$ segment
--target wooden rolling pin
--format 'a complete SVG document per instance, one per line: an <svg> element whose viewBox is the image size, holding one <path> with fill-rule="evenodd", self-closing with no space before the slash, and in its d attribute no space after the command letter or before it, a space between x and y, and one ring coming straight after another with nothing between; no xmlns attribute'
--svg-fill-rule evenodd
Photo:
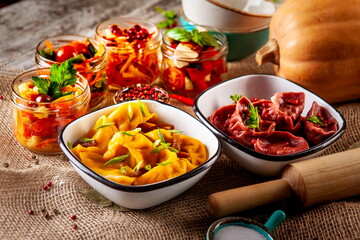
<svg viewBox="0 0 360 240"><path fill-rule="evenodd" d="M290 164L284 169L281 178L277 180L262 183L219 192L209 195L206 208L210 215L217 217L221 217L260 206L289 198L293 193L299 198L305 207L325 202L332 201L360 194L360 148L356 148L348 151L323 156Z"/></svg>

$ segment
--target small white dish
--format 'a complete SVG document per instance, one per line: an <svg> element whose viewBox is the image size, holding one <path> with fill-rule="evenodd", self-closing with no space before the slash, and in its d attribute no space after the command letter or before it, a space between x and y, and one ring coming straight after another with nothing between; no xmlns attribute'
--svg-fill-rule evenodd
<svg viewBox="0 0 360 240"><path fill-rule="evenodd" d="M158 113L159 119L165 122L172 124L184 134L198 139L206 146L208 153L208 158L206 162L191 171L177 177L164 181L146 185L132 186L122 185L109 180L93 171L82 163L71 151L67 145L68 141L73 143L81 137L93 126L95 122L100 116L108 114L120 105L125 103L121 103L97 110L81 117L72 122L65 127L60 134L59 139L59 143L62 150L69 159L76 172L92 187L103 196L115 203L121 206L132 209L142 209L151 207L162 203L171 199L189 189L201 179L205 175L220 156L222 152L221 144L217 137L197 119L189 114L173 106L160 102L152 100L141 100L148 108L150 112Z"/></svg>
<svg viewBox="0 0 360 240"><path fill-rule="evenodd" d="M318 156L328 147L340 137L344 131L346 126L345 121L341 114L327 102L313 93L294 83L283 78L271 75L255 74L240 77L225 81L208 89L202 93L195 99L194 108L194 112L205 125L222 141L225 155L239 164L246 169L256 174L267 176L275 176L280 174L282 170L287 164L301 160L311 158ZM323 142L308 149L297 153L279 156L266 155L255 151L242 145L229 137L215 127L207 118L217 109L233 103L229 96L235 94L240 94L250 99L254 97L259 98L269 99L277 92L305 92L305 107L302 113L304 117L311 107L314 100L321 106L325 107L338 123L338 128L337 132Z"/></svg>

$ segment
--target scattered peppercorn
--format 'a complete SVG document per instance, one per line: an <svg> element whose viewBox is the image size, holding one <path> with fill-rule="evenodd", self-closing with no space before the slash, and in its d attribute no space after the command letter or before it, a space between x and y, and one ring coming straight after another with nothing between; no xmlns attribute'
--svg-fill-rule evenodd
<svg viewBox="0 0 360 240"><path fill-rule="evenodd" d="M5 162L7 163L4 163L4 167L7 168L9 167L9 163Z"/></svg>
<svg viewBox="0 0 360 240"><path fill-rule="evenodd" d="M56 215L60 214L59 210L55 208L55 209L52 210L54 215Z"/></svg>

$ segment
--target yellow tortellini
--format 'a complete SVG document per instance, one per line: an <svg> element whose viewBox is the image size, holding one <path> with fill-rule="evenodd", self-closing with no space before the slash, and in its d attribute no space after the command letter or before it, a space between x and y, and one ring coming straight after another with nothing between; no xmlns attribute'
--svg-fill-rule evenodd
<svg viewBox="0 0 360 240"><path fill-rule="evenodd" d="M150 184L176 177L192 170L206 161L207 157L207 150L204 144L197 139L182 134L178 131L170 124L161 122L156 113L150 113L146 105L142 101L125 103L117 108L107 116L101 116L89 131L73 145L72 151L85 165L94 171L108 179L115 182L126 185L141 185Z"/></svg>

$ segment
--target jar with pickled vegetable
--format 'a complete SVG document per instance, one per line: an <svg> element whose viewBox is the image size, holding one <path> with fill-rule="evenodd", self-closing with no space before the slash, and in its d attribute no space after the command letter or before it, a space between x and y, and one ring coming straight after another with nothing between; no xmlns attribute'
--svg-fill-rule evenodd
<svg viewBox="0 0 360 240"><path fill-rule="evenodd" d="M98 25L96 29L96 39L105 45L107 53L107 81L110 89L120 89L127 86L134 85L139 83L144 84L150 84L159 78L160 70L161 53L160 50L161 36L158 28L153 24L145 20L133 18L112 18Z"/></svg>
<svg viewBox="0 0 360 240"><path fill-rule="evenodd" d="M168 91L176 94L191 98L195 98L199 94L208 88L220 82L224 79L227 72L227 66L226 57L228 52L228 48L226 36L217 29L209 27L188 25L189 26L181 26L166 31L164 35L161 48L163 56L162 71L162 80L165 87Z"/></svg>
<svg viewBox="0 0 360 240"><path fill-rule="evenodd" d="M76 70L87 79L91 92L90 109L94 110L104 106L107 88L106 79L106 50L103 44L96 40L85 36L75 35L59 35L50 37L40 42L36 48L35 60L38 68L49 68L54 64L59 64L70 59L73 63Z"/></svg>
<svg viewBox="0 0 360 240"><path fill-rule="evenodd" d="M54 64L51 69L47 68L27 71L19 75L13 80L11 97L13 105L13 132L15 137L20 144L30 150L35 152L47 154L56 154L62 152L57 141L59 133L64 126L75 119L89 112L90 92L88 81L74 69L71 62L65 61L59 66Z"/></svg>

